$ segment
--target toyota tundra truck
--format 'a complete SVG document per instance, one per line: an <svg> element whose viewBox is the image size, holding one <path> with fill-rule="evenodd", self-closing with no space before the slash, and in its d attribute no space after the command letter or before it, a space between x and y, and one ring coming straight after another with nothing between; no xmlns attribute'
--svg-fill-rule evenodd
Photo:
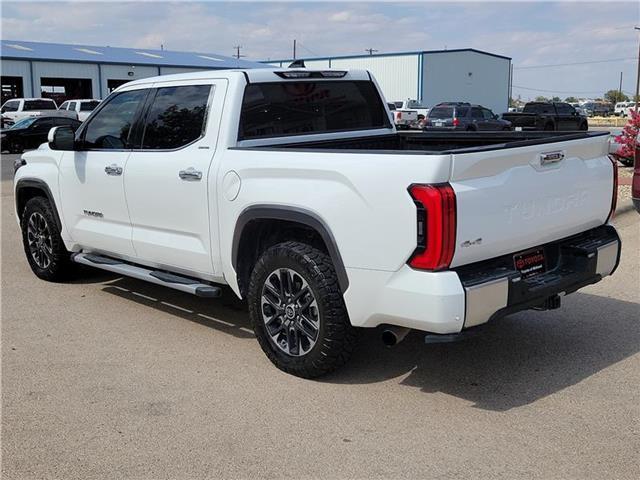
<svg viewBox="0 0 640 480"><path fill-rule="evenodd" d="M524 309L557 309L562 297L612 274L618 265L621 243L610 221L616 201L616 167L608 155L607 132L577 132L559 137L555 132L397 133L377 83L367 70L264 69L198 72L137 80L120 87L95 109L75 134L69 127L55 127L49 132L48 143L22 156L15 166L15 205L27 261L37 278L57 282L76 274L77 263L215 300L224 284L247 303L254 334L267 357L281 370L306 378L321 376L345 364L354 349L359 329L378 327L386 344L398 343L410 329L425 332L427 338L456 338L497 318Z"/></svg>

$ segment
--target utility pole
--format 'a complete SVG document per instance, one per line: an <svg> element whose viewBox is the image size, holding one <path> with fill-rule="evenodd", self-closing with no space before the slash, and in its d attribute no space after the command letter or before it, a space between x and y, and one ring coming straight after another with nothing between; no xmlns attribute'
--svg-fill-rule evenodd
<svg viewBox="0 0 640 480"><path fill-rule="evenodd" d="M245 57L245 55L242 55L240 52L241 48L244 48L240 45L232 47L236 50L236 54L234 56L238 59L242 58L240 57Z"/></svg>
<svg viewBox="0 0 640 480"><path fill-rule="evenodd" d="M364 50L370 54L368 55L373 55L373 53L375 53L379 51L379 50L371 48L366 49Z"/></svg>
<svg viewBox="0 0 640 480"><path fill-rule="evenodd" d="M638 59L637 72L636 85L634 101L635 101L635 112L637 115L638 111L638 107L640 102L640 66L640 37L639 40ZM637 26L633 28L640 32L640 27L638 26Z"/></svg>
<svg viewBox="0 0 640 480"><path fill-rule="evenodd" d="M623 72L620 72L619 90L619 101L622 101L623 92L622 90Z"/></svg>
<svg viewBox="0 0 640 480"><path fill-rule="evenodd" d="M293 60L296 60L296 39L293 39Z"/></svg>

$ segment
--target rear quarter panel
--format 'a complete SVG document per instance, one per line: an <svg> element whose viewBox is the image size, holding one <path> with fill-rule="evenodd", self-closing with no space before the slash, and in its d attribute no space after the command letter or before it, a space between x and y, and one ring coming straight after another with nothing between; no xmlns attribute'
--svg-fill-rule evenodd
<svg viewBox="0 0 640 480"><path fill-rule="evenodd" d="M244 210L254 205L290 206L310 212L320 218L329 229L335 239L345 267L352 268L397 271L409 258L416 246L416 210L407 188L413 183L431 183L446 182L449 176L450 156L318 152L272 151L232 149L224 151L218 182L221 257L226 280L234 286L235 274L231 263L233 234L237 219ZM230 176L238 175L240 184L238 196L231 201L226 179Z"/></svg>

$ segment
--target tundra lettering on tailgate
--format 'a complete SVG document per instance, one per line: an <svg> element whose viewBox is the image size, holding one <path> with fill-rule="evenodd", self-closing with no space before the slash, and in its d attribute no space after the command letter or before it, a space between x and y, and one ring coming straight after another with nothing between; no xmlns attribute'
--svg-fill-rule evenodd
<svg viewBox="0 0 640 480"><path fill-rule="evenodd" d="M519 219L526 221L551 215L555 215L561 212L578 208L585 205L588 197L588 193L585 189L571 194L567 196L560 196L543 199L522 200L510 205L503 207L508 215L508 222L512 224L514 220Z"/></svg>

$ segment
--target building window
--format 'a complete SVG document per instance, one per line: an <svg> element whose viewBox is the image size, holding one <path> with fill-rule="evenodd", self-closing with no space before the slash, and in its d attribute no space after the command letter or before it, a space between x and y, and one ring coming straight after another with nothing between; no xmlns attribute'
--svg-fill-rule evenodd
<svg viewBox="0 0 640 480"><path fill-rule="evenodd" d="M8 100L14 98L19 98L24 97L23 85L23 81L22 77L2 76L1 79L1 99L0 104L4 104Z"/></svg>
<svg viewBox="0 0 640 480"><path fill-rule="evenodd" d="M44 98L52 98L57 104L61 104L70 99L88 99L92 98L92 84L91 79L57 78L41 78L41 96Z"/></svg>

